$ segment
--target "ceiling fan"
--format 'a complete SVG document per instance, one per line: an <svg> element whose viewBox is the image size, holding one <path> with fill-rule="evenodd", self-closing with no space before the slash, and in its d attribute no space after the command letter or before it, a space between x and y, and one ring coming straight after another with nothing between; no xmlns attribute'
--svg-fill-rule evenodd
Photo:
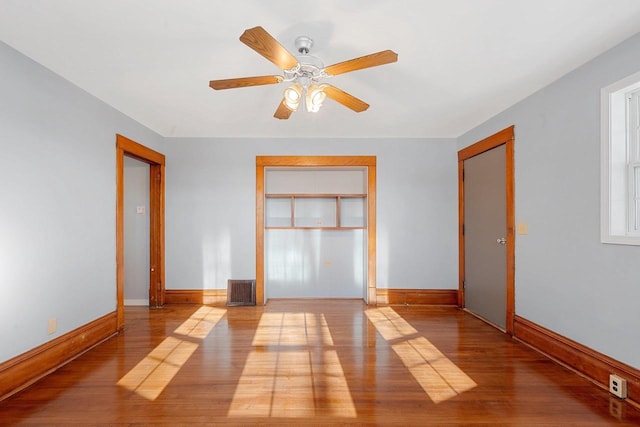
<svg viewBox="0 0 640 427"><path fill-rule="evenodd" d="M313 40L306 36L296 37L295 44L299 54L295 56L288 51L262 27L258 26L247 30L239 37L241 41L284 71L282 75L272 75L236 78L210 81L209 86L216 90L274 84L285 82L291 83L284 91L283 98L275 112L274 117L280 119L288 119L302 102L308 112L317 112L326 97L335 101L356 112L363 112L370 106L361 100L336 87L322 82L325 78L353 71L396 62L398 55L391 50L387 50L356 58L325 67L320 59L308 53L313 44Z"/></svg>

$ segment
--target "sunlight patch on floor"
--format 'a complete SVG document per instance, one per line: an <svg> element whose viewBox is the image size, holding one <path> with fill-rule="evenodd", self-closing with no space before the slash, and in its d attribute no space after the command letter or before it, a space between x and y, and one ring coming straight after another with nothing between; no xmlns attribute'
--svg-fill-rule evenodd
<svg viewBox="0 0 640 427"><path fill-rule="evenodd" d="M197 348L199 344L196 340L201 340L205 338L225 314L227 310L203 306L177 328L174 333L184 338L179 338L171 336L166 338L140 362L123 377L119 380L117 384L149 400L155 400L162 392Z"/></svg>
<svg viewBox="0 0 640 427"><path fill-rule="evenodd" d="M474 388L477 384L423 336L419 336L416 330L390 307L367 310L366 314L378 332L388 341L395 341L390 345L394 351L400 358L409 371L434 403L440 403Z"/></svg>
<svg viewBox="0 0 640 427"><path fill-rule="evenodd" d="M478 385L452 362L441 353L424 337L418 338L392 345L393 349L402 360L405 365L434 403L439 403L454 397L477 386Z"/></svg>
<svg viewBox="0 0 640 427"><path fill-rule="evenodd" d="M415 329L398 314L389 307L367 310L365 313L376 329L385 340L390 341L407 337L418 333L416 329Z"/></svg>
<svg viewBox="0 0 640 427"><path fill-rule="evenodd" d="M202 339L206 338L213 328L226 313L225 309L204 306L199 309L177 328L174 332L175 334L187 336L193 338Z"/></svg>
<svg viewBox="0 0 640 427"><path fill-rule="evenodd" d="M325 316L311 313L264 313L261 318L252 343L256 348L248 355L228 413L229 417L278 417L293 418L326 415L340 417L356 417L356 411L348 385L336 350L326 348L334 345Z"/></svg>
<svg viewBox="0 0 640 427"><path fill-rule="evenodd" d="M253 346L273 346L320 345L333 346L333 340L325 318L323 314L318 315L311 313L295 313L288 312L284 313L263 313L262 315L252 343Z"/></svg>

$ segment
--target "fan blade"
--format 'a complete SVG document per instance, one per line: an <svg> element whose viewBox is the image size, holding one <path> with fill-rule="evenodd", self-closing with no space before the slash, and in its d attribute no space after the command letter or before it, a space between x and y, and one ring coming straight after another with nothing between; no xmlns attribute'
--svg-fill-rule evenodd
<svg viewBox="0 0 640 427"><path fill-rule="evenodd" d="M343 105L346 107L351 109L356 112L361 112L367 110L370 105L357 98L333 86L329 85L324 85L323 90L326 96Z"/></svg>
<svg viewBox="0 0 640 427"><path fill-rule="evenodd" d="M288 119L292 113L293 111L286 106L285 103L285 99L283 98L274 114L274 117L280 119Z"/></svg>
<svg viewBox="0 0 640 427"><path fill-rule="evenodd" d="M255 86L262 85L276 84L283 81L283 77L275 75L273 76L261 76L237 78L218 80L214 80L210 81L209 86L216 90Z"/></svg>
<svg viewBox="0 0 640 427"><path fill-rule="evenodd" d="M241 41L281 69L286 70L294 68L298 63L297 59L290 53L274 38L265 30L259 26L244 31L240 38Z"/></svg>
<svg viewBox="0 0 640 427"><path fill-rule="evenodd" d="M380 52L353 59L332 65L325 68L325 72L330 75L336 75L367 68L386 64L396 62L398 57L397 53L390 50L386 50Z"/></svg>

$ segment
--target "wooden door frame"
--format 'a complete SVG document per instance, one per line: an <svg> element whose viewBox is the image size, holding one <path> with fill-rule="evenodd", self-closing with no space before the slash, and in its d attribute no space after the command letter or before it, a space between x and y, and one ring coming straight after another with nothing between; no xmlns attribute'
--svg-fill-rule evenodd
<svg viewBox="0 0 640 427"><path fill-rule="evenodd" d="M376 272L376 156L256 156L256 304L261 305L265 304L264 295L264 173L266 167L367 167L367 172L367 244L367 304L372 305L377 305Z"/></svg>
<svg viewBox="0 0 640 427"><path fill-rule="evenodd" d="M150 192L149 196L150 226L150 274L149 307L158 307L164 305L165 299L165 211L164 207L165 199L165 159L164 155L123 136L118 134L116 139L116 277L117 321L118 331L124 327L124 156L130 157L150 165Z"/></svg>
<svg viewBox="0 0 640 427"><path fill-rule="evenodd" d="M512 125L458 152L458 184L459 226L459 283L458 304L460 308L465 308L465 293L464 289L465 275L464 196L464 161L470 158L502 145L505 145L506 155L506 220L507 224L506 247L506 334L513 335L515 308L515 237L514 176L514 126Z"/></svg>

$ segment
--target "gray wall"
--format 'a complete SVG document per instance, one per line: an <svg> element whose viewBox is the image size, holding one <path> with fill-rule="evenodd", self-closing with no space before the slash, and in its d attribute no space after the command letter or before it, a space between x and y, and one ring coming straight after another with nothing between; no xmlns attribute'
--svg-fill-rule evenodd
<svg viewBox="0 0 640 427"><path fill-rule="evenodd" d="M0 42L0 127L2 134L0 156L0 297L0 362L13 357L111 312L116 308L115 285L115 134L121 133L146 145L162 149L162 138ZM47 335L48 319L57 318L57 333Z"/></svg>
<svg viewBox="0 0 640 427"><path fill-rule="evenodd" d="M640 246L600 244L600 89L624 77L640 70L640 34L636 36L526 99L459 138L458 147L462 148L511 124L515 125L515 164L516 222L528 222L528 235L516 235L516 314L635 367L640 367L640 309Z"/></svg>
<svg viewBox="0 0 640 427"><path fill-rule="evenodd" d="M381 288L420 288L457 289L457 178L455 141L444 139L363 140L357 139L332 140L320 139L173 139L167 139L165 150L168 159L166 197L166 288L171 289L225 289L227 278L255 278L255 159L259 155L377 155L377 285Z"/></svg>

